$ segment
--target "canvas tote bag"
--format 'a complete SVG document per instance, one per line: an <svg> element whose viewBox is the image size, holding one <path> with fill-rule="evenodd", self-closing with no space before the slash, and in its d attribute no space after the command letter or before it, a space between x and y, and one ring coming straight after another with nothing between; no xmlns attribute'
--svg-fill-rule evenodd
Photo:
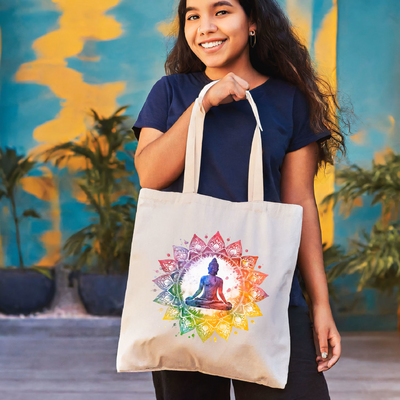
<svg viewBox="0 0 400 400"><path fill-rule="evenodd" d="M202 105L202 99L209 88L218 81L214 81L204 87L195 101L190 121L186 149L183 193L171 192L142 188L139 195L116 362L117 372L136 372L166 370L198 371L208 374L251 382L277 388L284 388L287 381L290 346L288 315L289 296L299 248L303 210L301 206L263 201L263 179L261 126L256 106L249 91L245 93L255 117L256 126L250 154L248 189L248 202L232 202L198 194L203 128L205 115Z"/></svg>

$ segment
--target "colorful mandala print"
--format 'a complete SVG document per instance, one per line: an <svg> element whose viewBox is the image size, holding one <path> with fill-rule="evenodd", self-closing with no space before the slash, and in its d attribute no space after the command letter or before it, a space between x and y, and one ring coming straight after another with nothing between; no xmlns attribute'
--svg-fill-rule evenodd
<svg viewBox="0 0 400 400"><path fill-rule="evenodd" d="M261 301L269 296L258 286L263 282L267 275L255 269L258 257L242 255L242 248L240 240L226 246L218 231L206 244L197 234L193 236L188 249L180 246L173 246L173 253L174 259L158 260L164 273L153 281L162 291L153 301L168 307L164 316L163 320L179 320L179 326L181 335L195 330L204 343L215 331L223 338L228 340L233 328L248 330L248 324L247 317L257 317L263 315L256 303Z"/></svg>

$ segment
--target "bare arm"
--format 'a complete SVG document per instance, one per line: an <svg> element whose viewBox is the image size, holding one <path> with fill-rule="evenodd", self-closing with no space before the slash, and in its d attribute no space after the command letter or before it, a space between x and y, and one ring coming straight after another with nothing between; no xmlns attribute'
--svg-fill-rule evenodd
<svg viewBox="0 0 400 400"><path fill-rule="evenodd" d="M313 305L318 305L329 306L329 301L326 278L324 268L320 225L317 207L314 195L314 167L317 161L317 143L313 143L296 151L286 154L282 167L281 188L281 198L283 203L298 204L303 207L303 219L301 239L298 260L299 268L306 285L308 293Z"/></svg>
<svg viewBox="0 0 400 400"><path fill-rule="evenodd" d="M184 168L185 154L187 137L190 118L194 103L192 103L170 129L164 133L156 129L150 128L142 128L135 156L135 166L139 176L141 186L153 189L161 189L167 187L179 177Z"/></svg>
<svg viewBox="0 0 400 400"><path fill-rule="evenodd" d="M296 151L288 153L285 157L282 167L281 188L282 203L297 204L303 206L303 220L301 238L298 260L299 268L312 303L312 311L317 344L319 367L320 371L330 368L338 359L340 355L340 337L333 319L330 307L326 276L324 268L321 234L318 211L314 194L314 174L318 152L318 145L314 142ZM321 354L326 352L330 355L329 359L323 360Z"/></svg>

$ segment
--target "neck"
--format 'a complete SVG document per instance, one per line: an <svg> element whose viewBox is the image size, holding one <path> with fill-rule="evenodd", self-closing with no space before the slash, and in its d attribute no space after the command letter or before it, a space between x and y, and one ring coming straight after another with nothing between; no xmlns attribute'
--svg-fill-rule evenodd
<svg viewBox="0 0 400 400"><path fill-rule="evenodd" d="M230 64L228 66L216 67L206 67L205 74L212 80L217 80L221 79L225 76L230 72L232 72L236 75L245 80L249 83L251 89L259 85L264 82L266 77L253 68L251 64L249 58L244 60L237 60L236 63Z"/></svg>

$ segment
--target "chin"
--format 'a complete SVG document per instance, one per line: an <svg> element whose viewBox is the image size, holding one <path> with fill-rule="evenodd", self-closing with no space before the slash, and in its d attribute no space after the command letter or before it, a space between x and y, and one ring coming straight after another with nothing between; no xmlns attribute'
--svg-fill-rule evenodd
<svg viewBox="0 0 400 400"><path fill-rule="evenodd" d="M211 59L211 57L203 58L205 57L200 58L196 53L196 55L204 65L208 68L221 68L226 66L226 65L230 63L225 59L220 59L214 58L216 59Z"/></svg>
<svg viewBox="0 0 400 400"><path fill-rule="evenodd" d="M203 59L202 61L206 66L208 68L225 68L230 65L230 62L226 61L228 60L217 61L209 62L211 61L205 62Z"/></svg>

